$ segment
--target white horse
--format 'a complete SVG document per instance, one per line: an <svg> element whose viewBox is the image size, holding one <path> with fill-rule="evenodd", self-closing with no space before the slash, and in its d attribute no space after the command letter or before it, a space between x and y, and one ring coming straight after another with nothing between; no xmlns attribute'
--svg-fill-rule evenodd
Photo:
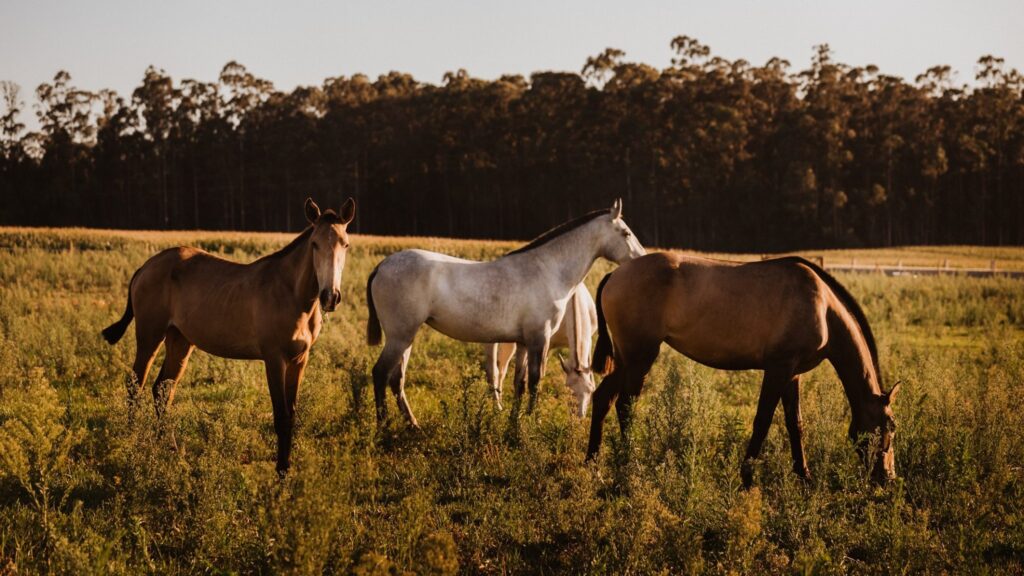
<svg viewBox="0 0 1024 576"><path fill-rule="evenodd" d="M563 319L550 339L550 348L566 347L570 353L568 361L559 354L559 360L566 377L566 385L572 392L577 402L577 413L580 418L585 417L590 398L596 387L593 378L591 362L591 350L592 338L597 328L596 305L585 285L581 282L573 292ZM505 379L512 356L517 350L516 343L495 343L485 345L485 369L498 409L501 409L502 384ZM516 362L526 362L525 349L519 348L522 352ZM525 375L525 370L520 367L516 372L521 375ZM522 386L517 383L517 390Z"/></svg>
<svg viewBox="0 0 1024 576"><path fill-rule="evenodd" d="M531 396L528 410L533 410L552 335L564 315L571 293L584 278L595 260L600 257L619 263L645 255L644 249L621 217L622 201L617 199L611 209L596 211L553 228L525 246L491 262L477 262L421 250L404 250L386 257L370 275L367 284L368 321L367 340L372 346L380 343L382 330L387 339L383 350L373 369L375 402L378 422L386 416L385 386L390 386L400 408L412 426L418 426L404 393L405 373L414 337L423 323L456 340L484 343L514 342L524 349L527 361L524 366L517 363L517 370L527 369ZM521 374L516 374L517 385L524 380ZM523 392L517 389L517 399Z"/></svg>

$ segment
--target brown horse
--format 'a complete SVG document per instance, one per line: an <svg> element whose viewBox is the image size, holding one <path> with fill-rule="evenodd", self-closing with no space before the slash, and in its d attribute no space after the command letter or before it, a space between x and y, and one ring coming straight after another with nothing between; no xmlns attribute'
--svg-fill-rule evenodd
<svg viewBox="0 0 1024 576"><path fill-rule="evenodd" d="M355 216L355 202L350 198L337 214L331 210L322 212L311 199L307 199L304 212L311 225L282 250L245 265L221 259L197 248L181 247L164 250L148 260L131 278L126 311L120 320L102 331L110 344L118 342L135 316L137 351L128 390L129 405L132 409L161 343L165 343L165 361L152 387L157 416L161 417L173 398L175 385L185 370L190 355L195 347L214 355L233 359L264 360L277 435L277 471L283 475L289 465L296 397L311 346L316 341L322 324L321 310L332 312L341 300L340 286L349 243L347 226Z"/></svg>
<svg viewBox="0 0 1024 576"><path fill-rule="evenodd" d="M598 339L592 365L603 372L613 369L594 393L588 459L598 453L604 418L614 400L623 434L627 431L631 409L663 342L697 362L722 370L764 370L764 375L752 434L741 471L744 486L751 486L754 460L758 457L777 405L782 400L796 475L810 479L804 456L799 398L799 376L828 359L842 382L851 410L850 438L856 442L865 466L871 461L873 478L882 483L896 476L892 445L895 423L890 405L899 387L882 392L876 345L863 311L846 289L821 268L802 258L790 257L743 264L668 253L655 253L626 263L602 280L597 291ZM873 434L878 442L871 458L868 439Z"/></svg>

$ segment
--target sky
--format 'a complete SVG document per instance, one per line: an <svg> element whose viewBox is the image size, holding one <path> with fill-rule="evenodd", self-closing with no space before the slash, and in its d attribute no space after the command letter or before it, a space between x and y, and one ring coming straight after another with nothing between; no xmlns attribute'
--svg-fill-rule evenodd
<svg viewBox="0 0 1024 576"><path fill-rule="evenodd" d="M626 59L665 68L671 62L670 40L677 35L693 36L727 59L743 58L758 66L775 55L789 60L797 71L808 66L815 44L829 43L837 60L852 65L876 64L882 72L911 79L935 64L949 64L958 74L957 83L972 81L978 57L989 53L1006 59L1006 66L1024 70L1024 0L947 1L895 0L735 0L707 1L507 0L500 2L460 0L379 0L375 2L322 1L120 0L0 0L0 79L18 82L30 111L35 87L63 69L71 73L73 84L92 91L110 87L127 96L139 84L148 65L163 69L175 79L215 80L224 64L235 59L282 91L301 85L319 85L327 77L363 72L372 78L392 70L406 72L423 82L440 83L445 72L464 68L473 76L492 79L506 73L528 74L542 70L580 70L586 58L612 46L626 51Z"/></svg>

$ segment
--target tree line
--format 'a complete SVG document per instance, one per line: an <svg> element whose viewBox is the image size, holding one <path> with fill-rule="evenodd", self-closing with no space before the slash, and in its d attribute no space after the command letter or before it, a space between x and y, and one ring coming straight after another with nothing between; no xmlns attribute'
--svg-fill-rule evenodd
<svg viewBox="0 0 1024 576"><path fill-rule="evenodd" d="M664 69L629 61L615 48L587 59L580 72L541 72L482 80L459 69L436 86L395 71L372 80L363 74L327 78L322 84L282 92L235 61L226 65L215 82L173 79L151 66L128 99L110 90L91 92L75 87L64 71L35 90L38 131L27 132L20 116L28 110L15 83L0 82L0 220L3 224L161 229L297 230L303 226L302 201L308 196L327 206L355 197L361 209L352 229L362 233L523 239L622 196L628 220L645 244L707 250L768 251L802 248L934 244L1024 244L1024 80L999 57L981 57L974 86L957 85L949 66L935 66L911 81L880 73L875 66L855 67L836 62L827 45L817 46L808 69L794 72L789 62L775 58L760 66L716 56L697 40L682 35L671 41L672 64Z"/></svg>

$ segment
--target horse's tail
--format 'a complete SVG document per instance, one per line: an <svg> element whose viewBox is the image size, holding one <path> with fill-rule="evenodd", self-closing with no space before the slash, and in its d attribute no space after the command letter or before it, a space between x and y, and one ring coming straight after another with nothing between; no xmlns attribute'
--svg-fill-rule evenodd
<svg viewBox="0 0 1024 576"><path fill-rule="evenodd" d="M601 375L607 374L614 368L613 351L613 346L608 332L602 304L602 293L606 283L612 274L610 273L603 277L598 286L595 299L598 328L598 339L594 351L592 365Z"/></svg>
<svg viewBox="0 0 1024 576"><path fill-rule="evenodd" d="M829 287L838 297L856 321L867 344L875 371L881 385L881 374L878 357L877 345L865 313L851 293L830 274L816 264L804 258L797 256L793 256L788 259L798 262L812 269Z"/></svg>
<svg viewBox="0 0 1024 576"><path fill-rule="evenodd" d="M112 345L118 342L123 336L134 317L133 304L132 305L131 291L132 285L141 268L133 274L128 286L128 293L126 309L121 319L102 330L102 334L106 341Z"/></svg>
<svg viewBox="0 0 1024 576"><path fill-rule="evenodd" d="M367 281L366 290L367 304L369 315L367 326L367 343L370 345L380 345L382 338L382 332L381 327L374 302L371 287L379 268L379 264L371 273Z"/></svg>

